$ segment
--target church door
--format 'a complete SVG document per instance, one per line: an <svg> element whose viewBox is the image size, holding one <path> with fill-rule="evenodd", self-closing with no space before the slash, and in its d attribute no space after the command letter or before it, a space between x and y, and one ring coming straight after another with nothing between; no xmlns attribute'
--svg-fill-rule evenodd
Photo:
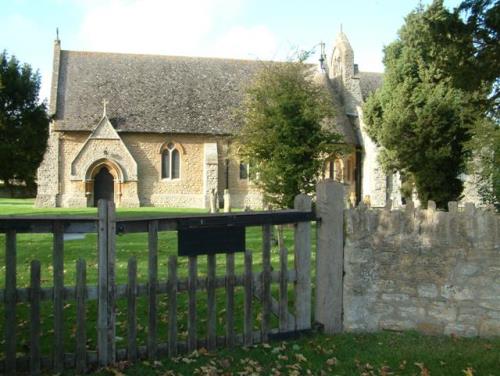
<svg viewBox="0 0 500 376"><path fill-rule="evenodd" d="M106 167L102 167L99 172L95 175L94 180L94 206L98 207L97 206L99 199L105 199L110 201L114 201L114 179Z"/></svg>

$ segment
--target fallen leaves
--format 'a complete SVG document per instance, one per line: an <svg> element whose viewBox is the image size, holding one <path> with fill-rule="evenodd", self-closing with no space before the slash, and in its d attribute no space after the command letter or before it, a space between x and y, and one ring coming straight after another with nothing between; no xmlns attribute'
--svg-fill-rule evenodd
<svg viewBox="0 0 500 376"><path fill-rule="evenodd" d="M329 366L335 366L337 363L337 358L333 357L334 358L330 358L326 360L326 364Z"/></svg>
<svg viewBox="0 0 500 376"><path fill-rule="evenodd" d="M430 372L423 363L414 362L416 363L414 363L420 370L420 376L430 376Z"/></svg>
<svg viewBox="0 0 500 376"><path fill-rule="evenodd" d="M465 376L474 376L474 371L472 367L467 367L463 372Z"/></svg>
<svg viewBox="0 0 500 376"><path fill-rule="evenodd" d="M299 354L295 354L295 357L298 362L307 362L307 358L302 354L298 353Z"/></svg>

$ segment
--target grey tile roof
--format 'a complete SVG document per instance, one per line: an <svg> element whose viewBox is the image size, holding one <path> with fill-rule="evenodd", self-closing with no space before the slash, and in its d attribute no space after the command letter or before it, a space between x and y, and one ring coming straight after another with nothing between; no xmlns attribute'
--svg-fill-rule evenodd
<svg viewBox="0 0 500 376"><path fill-rule="evenodd" d="M345 143L353 145L360 145L359 141L351 121L347 115L344 107L342 103L340 95L331 81L324 72L318 72L315 77L317 81L325 85L332 98L332 104L334 108L335 114L334 124L335 126L335 130L342 135Z"/></svg>
<svg viewBox="0 0 500 376"><path fill-rule="evenodd" d="M108 101L107 114L112 124L120 132L186 133L223 135L236 134L241 125L238 121L235 110L243 99L245 88L264 63L260 61L208 58L164 56L70 51L61 51L55 130L92 130L101 119L104 99ZM356 144L352 127L347 126L348 120L345 115L339 116L338 130L345 135L346 142ZM338 104L338 97L329 85L334 105Z"/></svg>
<svg viewBox="0 0 500 376"><path fill-rule="evenodd" d="M238 125L235 120L234 108L239 104L243 97L244 87L261 66L262 62L224 59L87 52L61 51L61 56L56 118L56 128L60 130L91 130L99 122L102 112L104 98L108 101L107 112L111 122L119 131L140 132L162 132L217 134L233 134L237 129Z"/></svg>
<svg viewBox="0 0 500 376"><path fill-rule="evenodd" d="M382 85L383 79L383 73L373 72L359 72L360 84L361 92L363 100L365 102L369 95Z"/></svg>

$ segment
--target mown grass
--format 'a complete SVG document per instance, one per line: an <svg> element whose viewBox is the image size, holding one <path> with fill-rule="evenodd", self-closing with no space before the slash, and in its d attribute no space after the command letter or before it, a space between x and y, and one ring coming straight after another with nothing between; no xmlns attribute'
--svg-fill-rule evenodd
<svg viewBox="0 0 500 376"><path fill-rule="evenodd" d="M42 287L53 287L52 250L52 234L17 234L17 288L28 287L30 282L30 264L32 260L39 260L41 264ZM148 269L147 233L118 235L116 243L116 280L118 284L126 284L128 260L132 257L137 258L137 283L147 283ZM86 234L83 239L67 240L64 245L64 286L74 286L76 282L76 261L81 258L87 261L87 284L93 286L97 285L97 234ZM0 213L31 215L67 215L94 214L96 209L50 209L48 214L44 209L33 209L31 200L0 200ZM158 277L160 282L166 281L168 256L177 254L177 233L171 232L159 232ZM53 344L53 307L51 302L43 302L41 320L42 331L41 340L42 354L50 354ZM19 303L17 307L18 352L25 352L29 345L29 304ZM261 227L249 227L246 231L246 248L253 251L253 267L256 272L263 270L261 254L262 240ZM67 301L64 308L65 328L65 346L68 352L73 352L76 345L74 335L76 328L76 311L74 302ZM126 332L127 304L126 299L120 299L117 303L117 345L121 348L126 347ZM96 350L96 326L97 306L96 301L89 301L87 308L87 344L89 350ZM138 326L138 344L145 345L147 336L147 297L138 297L137 302ZM168 311L166 295L158 295L158 341L165 342L167 337ZM184 340L187 334L187 293L179 293L177 315L179 335L179 340ZM138 215L185 214L196 210L152 208L145 212L141 209L118 209L118 216ZM206 336L206 292L199 292L197 296L198 334L200 338ZM216 295L218 319L218 335L224 335L224 317L226 298L224 289L218 289ZM235 322L237 330L241 333L243 326L243 288L236 288L235 302L236 306ZM0 289L5 285L5 236L0 233ZM293 269L293 227L288 227L284 229L285 243L289 250L289 268ZM181 279L187 277L187 257L178 257L178 274ZM217 255L217 276L225 276L225 255ZM242 275L244 268L243 254L235 254L235 272ZM206 276L206 257L201 255L198 259L198 273L200 277ZM279 253L275 244L271 252L272 268L279 270ZM255 330L260 326L260 305L254 301L254 318ZM289 285L289 301L292 308L294 298L292 285ZM278 285L272 288L273 296L278 297ZM2 355L4 339L0 337L0 358ZM0 333L3 333L4 322L0 319ZM4 318L3 306L0 306L0 318ZM271 323L276 327L278 322L274 316Z"/></svg>
<svg viewBox="0 0 500 376"><path fill-rule="evenodd" d="M440 376L498 376L500 372L500 338L492 339L472 339L438 336L426 336L413 332L382 332L370 334L357 334L349 333L332 336L317 334L292 341L274 343L254 346L249 348L224 349L218 350L216 354L210 354L203 351L173 359L163 359L157 362L143 362L129 367L128 363L121 363L116 368L97 371L98 375L254 375L336 375L387 376L391 375Z"/></svg>
<svg viewBox="0 0 500 376"><path fill-rule="evenodd" d="M73 216L91 216L97 214L97 209L92 207L86 208L34 208L34 199L30 198L26 199L22 199L0 198L0 217L5 216L64 216L68 215ZM151 207L142 207L138 208L118 208L117 213L119 217L158 215L168 215L182 213L202 213L207 211L202 209L188 208L179 209L177 208Z"/></svg>
<svg viewBox="0 0 500 376"><path fill-rule="evenodd" d="M361 375L365 376L384 375L466 375L500 375L500 339L461 339L453 337L431 337L412 332L403 333L384 332L373 334L345 334L333 336L318 334L292 341L279 342L247 348L221 349L215 354L208 354L203 350L173 359L165 359L155 362L141 362L132 366L124 362L112 369L97 370L100 375L214 375ZM42 265L42 286L52 286L52 236L48 234L19 234L18 239L18 287L27 287L29 283L29 262L34 259L40 260ZM82 257L87 261L89 285L95 285L97 278L97 239L95 234L89 234L83 239L65 241L65 285L70 286L75 284L75 261ZM117 283L126 283L127 260L134 255L138 262L138 281L145 284L147 278L147 234L128 234L117 237ZM0 199L0 215L84 215L95 214L95 209L50 209L36 210L32 208L32 200L12 200ZM167 273L167 257L177 253L176 233L163 231L159 236L159 280L165 280ZM53 324L52 303L44 302L42 306L42 355L50 355L53 344ZM26 353L29 346L29 305L18 303L18 351ZM64 309L65 323L65 347L68 352L74 352L75 310L74 302L67 302ZM247 247L254 251L254 265L256 270L261 270L261 228L248 228L247 233ZM87 326L88 350L95 350L96 327L95 323L97 308L95 301L87 303ZM120 299L117 310L117 347L126 347L126 302ZM166 341L168 320L166 296L160 296L158 300L158 339L162 342ZM145 344L147 333L147 306L145 297L138 299L138 344ZM183 292L179 297L178 323L180 341L186 338L187 297ZM118 210L118 216L132 215L186 213L187 211L159 208ZM204 336L206 324L206 294L201 291L198 295L198 336ZM222 289L217 291L217 314L218 334L223 335L226 296ZM240 287L236 291L236 327L241 333L243 292ZM4 286L5 271L4 236L0 235L0 288ZM293 231L288 227L285 231L285 243L293 256ZM224 256L217 256L217 275L224 275ZM185 278L187 261L179 257L179 276ZM254 324L257 330L260 322L259 306L255 301ZM243 272L243 258L237 254L236 261L237 274ZM206 260L200 256L199 275L206 275ZM272 265L278 270L278 250L273 246ZM4 308L0 304L0 333L4 332ZM3 357L4 338L0 337L0 358ZM290 307L293 303L293 288L289 286ZM293 266L293 257L289 258L289 268ZM277 297L276 285L272 294Z"/></svg>

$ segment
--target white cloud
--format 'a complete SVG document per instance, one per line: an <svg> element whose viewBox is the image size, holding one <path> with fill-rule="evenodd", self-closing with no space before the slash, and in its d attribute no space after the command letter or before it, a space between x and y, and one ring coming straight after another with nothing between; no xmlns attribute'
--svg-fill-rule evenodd
<svg viewBox="0 0 500 376"><path fill-rule="evenodd" d="M279 53L277 40L275 36L266 26L260 25L248 28L242 27L236 27L232 28L215 41L211 49L213 56L248 59L272 60L280 58Z"/></svg>
<svg viewBox="0 0 500 376"><path fill-rule="evenodd" d="M80 30L81 48L88 50L165 54L196 55L200 49L206 52L208 34L213 30L216 20L238 12L240 2L228 0L135 0L113 0L96 2L91 0L83 3L85 12Z"/></svg>

